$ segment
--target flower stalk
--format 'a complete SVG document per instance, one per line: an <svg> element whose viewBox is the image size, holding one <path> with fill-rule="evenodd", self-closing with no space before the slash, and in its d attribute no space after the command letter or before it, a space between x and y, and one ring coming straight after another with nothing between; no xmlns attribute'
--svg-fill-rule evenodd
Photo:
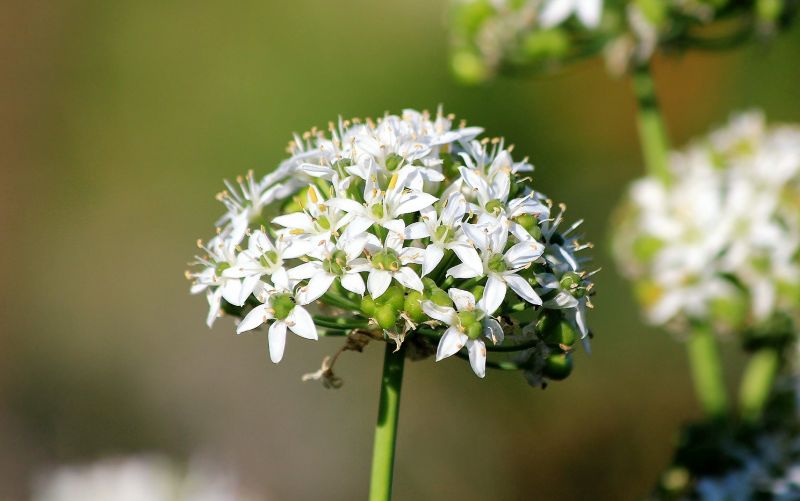
<svg viewBox="0 0 800 501"><path fill-rule="evenodd" d="M692 377L697 397L707 417L712 420L720 420L726 417L728 409L728 402L724 379L724 375L718 342L711 328L705 324L695 326L687 343L687 347Z"/></svg>
<svg viewBox="0 0 800 501"><path fill-rule="evenodd" d="M669 146L668 137L656 94L655 84L649 64L642 64L635 67L632 74L633 89L637 100L637 122L641 145L646 167L649 174L656 177L668 185L671 181L667 163Z"/></svg>
<svg viewBox="0 0 800 501"><path fill-rule="evenodd" d="M385 348L383 371L381 382L378 417L375 430L373 456L369 497L370 501L386 501L391 499L395 450L400 398L405 358L405 345L401 345L396 352L393 343L387 342Z"/></svg>
<svg viewBox="0 0 800 501"><path fill-rule="evenodd" d="M672 183L668 167L669 142L665 124L659 107L654 80L649 64L640 64L634 68L632 75L633 87L637 102L637 123L641 146L648 173L667 185ZM695 326L687 343L687 348L696 394L705 413L710 419L719 419L725 416L728 406L718 343L709 326Z"/></svg>
<svg viewBox="0 0 800 501"><path fill-rule="evenodd" d="M740 390L739 401L741 418L746 422L755 423L759 421L771 392L777 374L780 368L780 353L776 348L768 347L757 351L752 355L743 375Z"/></svg>

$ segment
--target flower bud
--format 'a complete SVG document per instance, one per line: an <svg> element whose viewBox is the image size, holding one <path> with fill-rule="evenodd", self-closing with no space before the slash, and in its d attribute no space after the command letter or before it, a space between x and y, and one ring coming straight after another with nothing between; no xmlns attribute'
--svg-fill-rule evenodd
<svg viewBox="0 0 800 501"><path fill-rule="evenodd" d="M479 285L474 287L473 287L472 291L471 291L476 301L480 301L483 295L485 286Z"/></svg>
<svg viewBox="0 0 800 501"><path fill-rule="evenodd" d="M572 370L572 357L569 353L552 354L546 358L543 373L545 377L555 380L562 380L569 376Z"/></svg>
<svg viewBox="0 0 800 501"><path fill-rule="evenodd" d="M277 294L271 298L271 306L274 310L275 319L282 320L286 319L293 308L294 308L295 304L290 294Z"/></svg>
<svg viewBox="0 0 800 501"><path fill-rule="evenodd" d="M360 305L361 311L366 315L372 317L375 313L376 308L376 304L370 295L365 295L362 299Z"/></svg>
<svg viewBox="0 0 800 501"><path fill-rule="evenodd" d="M473 340L477 339L482 335L483 328L480 322L476 322L469 325L466 329L466 334L469 338Z"/></svg>
<svg viewBox="0 0 800 501"><path fill-rule="evenodd" d="M403 309L405 300L403 288L398 286L390 286L378 299L378 303L385 305L391 305L393 309L398 310Z"/></svg>
<svg viewBox="0 0 800 501"><path fill-rule="evenodd" d="M376 309L374 317L380 327L384 329L392 329L396 324L398 317L397 309L390 304L384 304Z"/></svg>
<svg viewBox="0 0 800 501"><path fill-rule="evenodd" d="M437 288L432 290L430 294L430 300L435 304L439 306L452 307L454 306L448 294L441 289Z"/></svg>
<svg viewBox="0 0 800 501"><path fill-rule="evenodd" d="M427 319L420 303L424 298L422 293L411 290L405 297L403 309L411 320L415 322L421 322Z"/></svg>
<svg viewBox="0 0 800 501"><path fill-rule="evenodd" d="M392 171L396 170L400 166L404 159L401 155L395 153L391 153L393 154L388 155L385 161L385 166L387 170Z"/></svg>

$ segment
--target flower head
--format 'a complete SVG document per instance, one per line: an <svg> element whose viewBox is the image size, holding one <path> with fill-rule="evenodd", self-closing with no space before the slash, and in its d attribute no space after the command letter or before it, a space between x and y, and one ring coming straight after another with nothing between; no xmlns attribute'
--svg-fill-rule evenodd
<svg viewBox="0 0 800 501"><path fill-rule="evenodd" d="M437 361L466 349L474 372L483 378L486 367L496 363L487 356L496 344L506 343L505 351L524 351L533 343L543 343L549 353L569 353L573 340L554 336L537 327L544 316L554 317L585 339L589 335L585 313L592 290L580 251L588 247L577 242L574 226L560 230L563 212L551 218L552 201L532 188L528 174L534 167L525 159L516 161L502 139L476 139L481 129L455 123L452 116L407 110L399 116L387 115L378 120L341 120L329 126L327 135L317 129L296 136L289 149L291 156L280 164L278 170L257 183L252 173L240 180L240 188L223 197L229 212L219 221L218 235L205 249L208 255L197 258L198 271L190 272L193 292L207 291L211 305L210 321L224 311L240 318L236 331L240 333L267 326L270 358L275 362L282 360L288 331L311 340L328 331L367 334L367 339L388 338L400 343L410 336L420 353L426 353L425 343L438 342Z"/></svg>

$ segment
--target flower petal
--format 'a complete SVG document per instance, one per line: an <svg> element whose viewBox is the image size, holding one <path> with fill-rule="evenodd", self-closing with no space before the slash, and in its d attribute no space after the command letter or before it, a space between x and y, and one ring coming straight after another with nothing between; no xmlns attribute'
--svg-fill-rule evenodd
<svg viewBox="0 0 800 501"><path fill-rule="evenodd" d="M451 276L458 279L465 279L477 277L482 275L482 272L477 272L471 267L463 263L451 268L447 271L446 276Z"/></svg>
<svg viewBox="0 0 800 501"><path fill-rule="evenodd" d="M420 302L423 310L429 317L444 323L449 326L455 325L458 321L456 311L452 308L438 305L429 300Z"/></svg>
<svg viewBox="0 0 800 501"><path fill-rule="evenodd" d="M270 327L268 333L268 339L269 353L272 363L279 363L283 357L286 340L286 329L287 327L285 321L274 321Z"/></svg>
<svg viewBox="0 0 800 501"><path fill-rule="evenodd" d="M439 343L437 348L436 361L439 361L456 353L468 342L468 337L453 326L446 330Z"/></svg>
<svg viewBox="0 0 800 501"><path fill-rule="evenodd" d="M526 280L519 275L515 274L509 274L504 277L506 282L519 297L532 304L537 305L542 305L542 300Z"/></svg>
<svg viewBox="0 0 800 501"><path fill-rule="evenodd" d="M383 270L372 269L369 274L367 282L367 286L373 299L377 298L383 294L389 286L393 275L387 271Z"/></svg>
<svg viewBox="0 0 800 501"><path fill-rule="evenodd" d="M488 279L485 287L483 295L478 305L478 307L488 315L491 315L498 309L505 297L507 289L506 283L495 274L491 274Z"/></svg>
<svg viewBox="0 0 800 501"><path fill-rule="evenodd" d="M453 301L458 311L470 311L475 309L476 305L476 301L474 295L467 291L455 288L449 288L448 294Z"/></svg>
<svg viewBox="0 0 800 501"><path fill-rule="evenodd" d="M441 261L444 254L444 251L439 245L429 244L424 252L424 259L422 265L422 277L432 272Z"/></svg>
<svg viewBox="0 0 800 501"><path fill-rule="evenodd" d="M466 243L459 243L456 245L451 245L450 247L455 253L461 261L463 263L480 274L483 272L483 264L479 255L473 247Z"/></svg>
<svg viewBox="0 0 800 501"><path fill-rule="evenodd" d="M316 300L328 291L336 276L331 273L321 271L310 279L307 285L299 288L296 297L298 305L306 305Z"/></svg>
<svg viewBox="0 0 800 501"><path fill-rule="evenodd" d="M398 271L393 273L394 278L402 285L406 287L417 291L422 292L424 288L423 284L417 273L410 268L403 266Z"/></svg>
<svg viewBox="0 0 800 501"><path fill-rule="evenodd" d="M294 307L287 317L286 320L286 324L291 331L304 338L317 341L318 337L317 329L311 316L306 309L299 305Z"/></svg>
<svg viewBox="0 0 800 501"><path fill-rule="evenodd" d="M430 236L430 230L425 222L420 221L408 225L405 229L405 238L410 240L417 239L425 238Z"/></svg>
<svg viewBox="0 0 800 501"><path fill-rule="evenodd" d="M504 339L504 333L498 321L493 318L488 317L483 320L483 335L491 340L492 340L493 344L501 344Z"/></svg>
<svg viewBox="0 0 800 501"><path fill-rule="evenodd" d="M365 289L365 284L363 279L360 273L354 272L344 274L341 278L342 287L349 291L363 296Z"/></svg>
<svg viewBox="0 0 800 501"><path fill-rule="evenodd" d="M268 320L272 318L272 315L267 312L268 305L262 304L253 308L238 325L236 330L237 334L257 328Z"/></svg>
<svg viewBox="0 0 800 501"><path fill-rule="evenodd" d="M411 192L403 195L399 204L394 211L393 216L396 216L418 211L435 203L438 199L436 196L423 192Z"/></svg>
<svg viewBox="0 0 800 501"><path fill-rule="evenodd" d="M476 375L481 378L485 377L485 371L487 352L484 342L479 339L475 340L467 340L467 345L471 367Z"/></svg>
<svg viewBox="0 0 800 501"><path fill-rule="evenodd" d="M534 240L528 240L514 245L504 254L504 259L511 269L517 269L525 266L540 257L544 251L544 245Z"/></svg>
<svg viewBox="0 0 800 501"><path fill-rule="evenodd" d="M312 219L308 214L301 212L296 212L275 217L272 221L275 224L288 228L299 228L303 229L312 227L313 223Z"/></svg>

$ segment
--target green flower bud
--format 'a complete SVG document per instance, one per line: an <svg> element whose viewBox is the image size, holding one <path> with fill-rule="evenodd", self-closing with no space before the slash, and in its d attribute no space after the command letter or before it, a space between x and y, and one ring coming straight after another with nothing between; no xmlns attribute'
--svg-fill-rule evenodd
<svg viewBox="0 0 800 501"><path fill-rule="evenodd" d="M376 309L374 317L380 327L384 329L392 329L396 324L398 317L397 309L390 304L384 304Z"/></svg>
<svg viewBox="0 0 800 501"><path fill-rule="evenodd" d="M489 70L479 54L470 50L461 50L453 54L451 61L451 68L456 78L461 82L465 84L474 85L484 82L489 76Z"/></svg>
<svg viewBox="0 0 800 501"><path fill-rule="evenodd" d="M395 310L399 310L403 309L405 300L404 291L402 287L394 285L396 286L390 286L378 299L378 303L385 305L391 305Z"/></svg>
<svg viewBox="0 0 800 501"><path fill-rule="evenodd" d="M477 322L477 314L473 311L461 311L457 313L457 314L461 327L467 328Z"/></svg>
<svg viewBox="0 0 800 501"><path fill-rule="evenodd" d="M782 4L782 0L757 0L756 7L756 11L757 15L760 20L769 24L774 23L780 15L783 8Z"/></svg>
<svg viewBox="0 0 800 501"><path fill-rule="evenodd" d="M471 291L473 295L475 298L476 302L481 300L482 297L484 292L484 286L480 285L474 287Z"/></svg>
<svg viewBox="0 0 800 501"><path fill-rule="evenodd" d="M447 177L452 179L454 178L458 178L459 174L458 167L461 165L458 158L452 155L443 155L443 174ZM441 201L436 203L441 205Z"/></svg>
<svg viewBox="0 0 800 501"><path fill-rule="evenodd" d="M469 338L473 340L478 339L481 335L483 330L482 326L480 322L476 322L469 325L466 329L465 333Z"/></svg>
<svg viewBox="0 0 800 501"><path fill-rule="evenodd" d="M432 279L429 277L423 277L422 280L424 288L426 291L430 291L435 289L438 288L436 282Z"/></svg>
<svg viewBox="0 0 800 501"><path fill-rule="evenodd" d="M374 267L383 270L396 271L400 269L401 265L398 254L393 249L386 249L372 256L372 263Z"/></svg>
<svg viewBox="0 0 800 501"><path fill-rule="evenodd" d="M543 60L560 58L566 55L569 50L570 41L568 36L563 30L557 29L550 29L548 30L537 30L530 33L523 42L523 48L525 55L534 60Z"/></svg>
<svg viewBox="0 0 800 501"><path fill-rule="evenodd" d="M437 288L431 291L430 296L430 300L435 304L439 306L452 307L454 306L448 294L441 289Z"/></svg>
<svg viewBox="0 0 800 501"><path fill-rule="evenodd" d="M491 214L501 211L504 205L500 200L495 200L488 201L485 206L485 210Z"/></svg>
<svg viewBox="0 0 800 501"><path fill-rule="evenodd" d="M563 319L562 314L557 311L548 311L540 316L536 327L541 339L550 345L560 345L571 346L578 340L578 335L569 322Z"/></svg>
<svg viewBox="0 0 800 501"><path fill-rule="evenodd" d="M275 294L270 301L270 305L274 310L275 319L282 320L286 319L294 307L295 304L290 294Z"/></svg>
<svg viewBox="0 0 800 501"><path fill-rule="evenodd" d="M385 165L387 170L392 171L396 170L400 165L404 159L401 155L395 153L391 153L393 154L388 155L385 161Z"/></svg>
<svg viewBox="0 0 800 501"><path fill-rule="evenodd" d="M383 205L379 203L380 204L376 204L371 207L371 211L374 216L379 219L384 217L384 209Z"/></svg>
<svg viewBox="0 0 800 501"><path fill-rule="evenodd" d="M501 273L507 270L507 266L504 260L504 256L500 254L495 254L489 259L488 266L489 270L499 273Z"/></svg>
<svg viewBox="0 0 800 501"><path fill-rule="evenodd" d="M574 287L576 287L581 284L582 280L579 274L571 271L563 274L560 280L560 287L565 290L569 291Z"/></svg>
<svg viewBox="0 0 800 501"><path fill-rule="evenodd" d="M572 370L572 356L567 353L561 353L559 354L554 354L547 357L543 371L543 375L554 380L562 380L569 376Z"/></svg>
<svg viewBox="0 0 800 501"><path fill-rule="evenodd" d="M361 311L366 315L372 317L375 313L376 308L376 304L370 295L365 295L362 299L360 305Z"/></svg>
<svg viewBox="0 0 800 501"><path fill-rule="evenodd" d="M217 264L215 268L215 272L217 276L221 276L223 272L227 269L231 267L231 265L227 262L221 262Z"/></svg>
<svg viewBox="0 0 800 501"><path fill-rule="evenodd" d="M340 275L343 271L341 266L336 262L332 260L327 260L322 263L323 270L329 273L336 275Z"/></svg>
<svg viewBox="0 0 800 501"><path fill-rule="evenodd" d="M420 302L424 299L423 293L411 290L405 297L403 309L411 320L415 322L421 322L427 319Z"/></svg>

